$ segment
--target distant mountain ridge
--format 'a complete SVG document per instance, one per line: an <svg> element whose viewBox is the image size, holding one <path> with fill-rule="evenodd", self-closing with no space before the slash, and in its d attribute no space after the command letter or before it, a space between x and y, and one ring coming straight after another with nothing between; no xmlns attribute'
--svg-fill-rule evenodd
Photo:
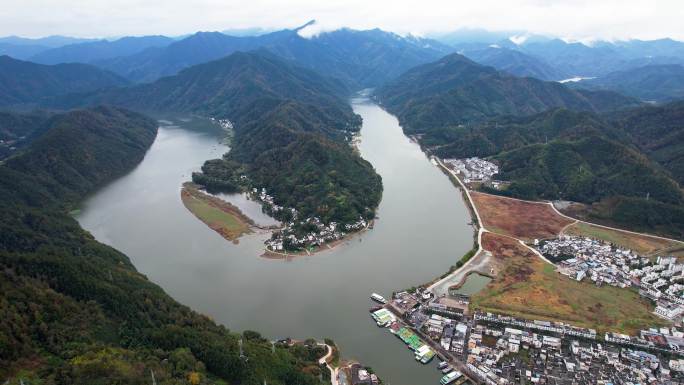
<svg viewBox="0 0 684 385"><path fill-rule="evenodd" d="M164 47L175 41L173 39L163 36L144 36L140 37L126 37L112 41L105 40L75 43L43 51L30 57L29 60L41 64L80 63L93 64L103 60L111 59L117 57L130 55L155 47Z"/></svg>
<svg viewBox="0 0 684 385"><path fill-rule="evenodd" d="M313 71L294 66L265 51L258 52L237 52L225 58L187 68L176 75L163 78L151 83L72 96L66 99L58 98L53 106L70 108L81 105L113 104L141 111L164 111L200 113L209 116L240 122L249 118L255 112L250 109L256 101L291 99L317 107L332 122L352 122L356 120L345 100L350 91L340 82L324 77Z"/></svg>
<svg viewBox="0 0 684 385"><path fill-rule="evenodd" d="M460 53L474 61L480 64L493 67L500 71L506 72L519 77L533 77L542 80L553 80L557 81L569 78L570 74L554 67L550 65L541 59L510 48L495 45L486 48L467 50Z"/></svg>
<svg viewBox="0 0 684 385"><path fill-rule="evenodd" d="M414 68L377 90L376 94L381 103L398 116L407 133L420 133L436 127L463 124L472 121L482 121L499 115L532 115L552 108L561 107L585 111L595 111L611 110L637 104L634 100L615 94L572 90L556 82L547 82L532 78L521 78L499 72L493 68L480 65L458 54L452 54L437 61Z"/></svg>
<svg viewBox="0 0 684 385"><path fill-rule="evenodd" d="M85 64L63 64L52 66L38 64L14 59L7 56L0 56L0 106L4 106L24 104L34 104L48 98L79 92L87 92L105 88L124 85L128 83L126 80L110 72Z"/></svg>
<svg viewBox="0 0 684 385"><path fill-rule="evenodd" d="M677 99L684 99L684 66L680 64L663 64L659 65L651 65L613 72L601 77L583 80L570 85L576 88L584 88L592 90L611 90L646 101L665 102Z"/></svg>
<svg viewBox="0 0 684 385"><path fill-rule="evenodd" d="M451 51L451 48L436 41L412 37L404 38L395 34L379 30L358 31L346 29L323 33L311 38L305 38L299 35L298 29L278 31L257 36L230 36L217 32L199 32L182 40L175 42L164 48L152 48L131 56L110 59L97 64L136 82L150 82L164 76L173 75L190 66L218 59L237 51L248 51L262 48L304 67L316 70L326 75L338 78L354 88L376 86L413 66L434 60Z"/></svg>

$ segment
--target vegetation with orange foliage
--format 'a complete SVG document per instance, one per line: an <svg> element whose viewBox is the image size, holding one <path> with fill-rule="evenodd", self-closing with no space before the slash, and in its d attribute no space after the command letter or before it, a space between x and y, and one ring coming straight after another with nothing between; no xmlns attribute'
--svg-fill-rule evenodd
<svg viewBox="0 0 684 385"><path fill-rule="evenodd" d="M471 191L471 196L477 208L486 229L498 233L512 236L527 241L535 239L541 239L555 237L566 226L574 222L559 215L547 203L525 201Z"/></svg>

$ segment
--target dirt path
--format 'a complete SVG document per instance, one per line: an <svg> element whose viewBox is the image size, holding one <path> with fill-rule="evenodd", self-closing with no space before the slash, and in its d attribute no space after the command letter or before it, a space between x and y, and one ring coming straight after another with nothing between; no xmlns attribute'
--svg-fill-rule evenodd
<svg viewBox="0 0 684 385"><path fill-rule="evenodd" d="M646 233L641 233L618 228L602 225L574 218L564 214L558 210L552 202L545 202L551 206L554 211L559 215L565 218L576 221L576 223L582 223L587 224L593 226L634 235L653 238L677 243L684 245L684 241L679 240L665 237L658 236Z"/></svg>
<svg viewBox="0 0 684 385"><path fill-rule="evenodd" d="M326 355L319 359L319 364L324 365L330 370L331 376L331 381L332 385L338 385L338 374L339 368L334 368L328 363L328 359L332 356L333 350L331 346L324 343L318 343L319 346L325 346L328 350Z"/></svg>

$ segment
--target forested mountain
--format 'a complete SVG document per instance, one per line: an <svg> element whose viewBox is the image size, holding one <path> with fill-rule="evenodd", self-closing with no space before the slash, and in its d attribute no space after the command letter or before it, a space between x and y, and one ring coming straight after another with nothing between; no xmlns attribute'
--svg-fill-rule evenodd
<svg viewBox="0 0 684 385"><path fill-rule="evenodd" d="M666 39L647 41L634 40L618 42L598 42L590 46L578 42L568 43L558 39L544 41L538 41L522 44L516 48L523 52L541 58L554 67L573 76L594 77L600 77L619 70L626 70L653 64L684 64L684 43Z"/></svg>
<svg viewBox="0 0 684 385"><path fill-rule="evenodd" d="M488 157L499 163L501 172L497 178L510 182L505 189L487 191L528 199L567 199L587 204L582 215L590 219L643 231L652 231L676 237L684 237L684 195L674 170L679 165L681 154L678 124L682 123L681 106L673 105L665 108L668 112L642 107L627 111L627 106L639 104L614 92L573 90L554 82L545 82L530 78L517 78L477 64L460 55L450 55L437 62L417 67L377 91L377 97L391 111L397 113L407 134L419 134L420 144L430 152L442 157ZM667 125L654 120L656 116L667 121ZM656 161L671 172L663 170Z"/></svg>
<svg viewBox="0 0 684 385"><path fill-rule="evenodd" d="M513 75L521 77L531 77L543 80L562 80L571 77L568 73L558 69L546 63L543 59L531 56L517 50L495 45L489 47L462 51L460 53L474 61L480 64L493 67L500 71L506 72Z"/></svg>
<svg viewBox="0 0 684 385"><path fill-rule="evenodd" d="M464 126L443 127L428 131L421 139L421 144L431 152L444 158L489 157L499 164L500 172L497 178L511 183L505 190L485 189L490 192L526 199L564 199L583 203L587 205L583 214L586 218L637 230L655 232L674 237L684 237L684 197L681 187L681 169L684 119L682 106L674 104L666 107L642 107L617 114L610 120L592 113L557 109L526 117L502 116L490 121ZM675 179L659 167L655 162L660 163Z"/></svg>
<svg viewBox="0 0 684 385"><path fill-rule="evenodd" d="M125 255L96 241L67 213L89 192L129 170L139 162L155 137L156 122L137 114L118 109L100 107L57 115L52 118L49 130L24 151L0 165L0 300L0 378L12 377L19 369L25 382L48 384L149 384L152 370L157 384L178 384L197 379L194 383L291 384L319 384L316 359L324 353L316 345L294 348L278 345L272 353L271 344L252 331L240 336L177 303L133 267ZM238 338L243 338L243 345L248 361L239 357Z"/></svg>
<svg viewBox="0 0 684 385"><path fill-rule="evenodd" d="M294 66L267 52L237 52L225 58L191 67L182 71L178 75L163 78L153 83L56 99L57 106L70 107L86 104L96 104L107 103L143 111L192 112L218 118L229 119L237 123L251 118L251 114L257 114L261 111L250 108L257 101L272 99L293 99L319 108L322 114L319 119L326 120L332 129L345 129L347 122L353 122L357 119L344 99L350 91L341 83L317 74L313 71Z"/></svg>
<svg viewBox="0 0 684 385"><path fill-rule="evenodd" d="M134 55L98 62L99 65L134 81L149 82L164 76L173 75L185 68L198 64L218 59L237 51L247 51L263 48L287 60L293 61L298 65L317 70L326 75L338 78L354 88L376 86L413 66L435 60L448 52L450 48L435 41L425 39L401 37L395 34L379 30L358 31L346 29L324 33L308 38L299 35L304 26L296 29L279 31L257 36L230 36L217 32L200 32L162 48L149 49Z"/></svg>
<svg viewBox="0 0 684 385"><path fill-rule="evenodd" d="M30 143L33 139L41 134L48 126L47 122L52 114L41 111L30 113L18 113L7 111L0 111L0 161Z"/></svg>
<svg viewBox="0 0 684 385"><path fill-rule="evenodd" d="M85 64L64 64L49 66L13 59L7 56L0 56L0 106L24 104L34 104L44 99L76 92L87 92L108 87L125 85L127 81L113 73Z"/></svg>
<svg viewBox="0 0 684 385"><path fill-rule="evenodd" d="M383 105L398 116L406 133L422 133L438 127L452 126L475 121L482 121L499 115L529 115L557 107L586 111L613 110L636 104L632 99L615 94L572 90L556 82L546 82L531 78L521 78L499 72L493 68L480 65L458 54L453 54L443 58L436 62L419 66L408 71L395 80L377 90L376 95Z"/></svg>
<svg viewBox="0 0 684 385"><path fill-rule="evenodd" d="M666 169L680 185L684 187L684 102L676 102L663 106L647 106L626 111L613 118L616 125L629 135L631 141L643 152Z"/></svg>
<svg viewBox="0 0 684 385"><path fill-rule="evenodd" d="M355 221L360 217L372 218L380 199L382 189L380 179L370 164L353 151L347 142L360 126L360 117L354 114L346 100L349 90L341 83L304 68L296 67L268 52L262 51L249 53L237 52L225 58L186 69L177 75L160 79L153 83L72 97L68 106L105 103L123 106L143 111L147 110L196 113L220 119L229 119L234 125L234 135L231 152L221 160L208 162L203 169L204 173L195 175L194 180L210 189L219 190L234 190L240 188L266 188L275 198L278 205L295 208L302 217L319 216L322 220L344 223Z"/></svg>
<svg viewBox="0 0 684 385"><path fill-rule="evenodd" d="M500 164L500 178L511 182L510 186L501 193L527 199L564 199L587 204L582 216L596 221L609 223L633 230L653 232L677 238L684 238L684 195L680 186L656 167L644 155L621 143L596 135L592 135L574 140L558 140L543 144L535 144L500 153L492 158Z"/></svg>
<svg viewBox="0 0 684 385"><path fill-rule="evenodd" d="M152 47L164 47L172 43L174 40L164 36L143 36L141 37L125 37L112 41L104 40L71 44L43 51L30 57L29 60L37 63L50 65L64 63L84 63L93 64L98 61L124 56L132 55Z"/></svg>
<svg viewBox="0 0 684 385"><path fill-rule="evenodd" d="M620 71L610 73L604 76L592 79L587 79L573 84L574 88L598 89L615 91L627 95L646 101L652 101L661 102L684 98L684 66L677 64L671 64L667 65L651 65Z"/></svg>

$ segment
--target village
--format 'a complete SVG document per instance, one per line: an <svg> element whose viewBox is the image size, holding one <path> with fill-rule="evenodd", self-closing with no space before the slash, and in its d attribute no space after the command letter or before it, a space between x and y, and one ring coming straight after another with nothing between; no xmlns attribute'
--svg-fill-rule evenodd
<svg viewBox="0 0 684 385"><path fill-rule="evenodd" d="M669 321L680 322L684 311L684 298L682 294L684 287L684 264L678 263L675 257L658 256L655 261L639 255L630 250L616 247L604 242L582 237L563 235L555 239L539 242L537 246L539 251L547 258L558 266L558 271L578 281L588 279L598 286L609 285L624 288L634 287L638 289L640 295L654 301L656 305L654 314Z"/></svg>
<svg viewBox="0 0 684 385"><path fill-rule="evenodd" d="M495 163L476 157L470 157L472 158L456 159L444 159L443 162L446 166L462 177L462 180L467 186L475 183L484 184L496 189L500 189L506 183L492 178L499 173L499 168Z"/></svg>
<svg viewBox="0 0 684 385"><path fill-rule="evenodd" d="M441 384L461 383L468 379L481 384L500 385L518 383L553 384L602 384L677 383L684 380L684 332L677 327L643 330L637 338L614 333L598 334L595 330L573 326L566 323L524 319L476 311L470 313L468 295L451 294L435 298L431 292L419 288L414 292L396 292L389 302L375 293L372 299L387 305L371 307L371 316L378 326L384 328L404 342L413 353L417 362L427 364L436 356L440 361L436 368L443 373Z"/></svg>
<svg viewBox="0 0 684 385"><path fill-rule="evenodd" d="M298 220L298 213L296 209L292 208L286 208L276 204L273 197L267 193L265 188L258 189L253 187L251 196L261 202L266 212L274 214L284 211L289 211L291 220L285 223L279 231L274 232L271 238L264 243L269 251L279 251L308 250L317 247L323 246L329 243L343 239L347 234L364 229L369 225L367 221L360 217L357 221L343 225L333 221L327 224L317 217L309 217L302 220Z"/></svg>

